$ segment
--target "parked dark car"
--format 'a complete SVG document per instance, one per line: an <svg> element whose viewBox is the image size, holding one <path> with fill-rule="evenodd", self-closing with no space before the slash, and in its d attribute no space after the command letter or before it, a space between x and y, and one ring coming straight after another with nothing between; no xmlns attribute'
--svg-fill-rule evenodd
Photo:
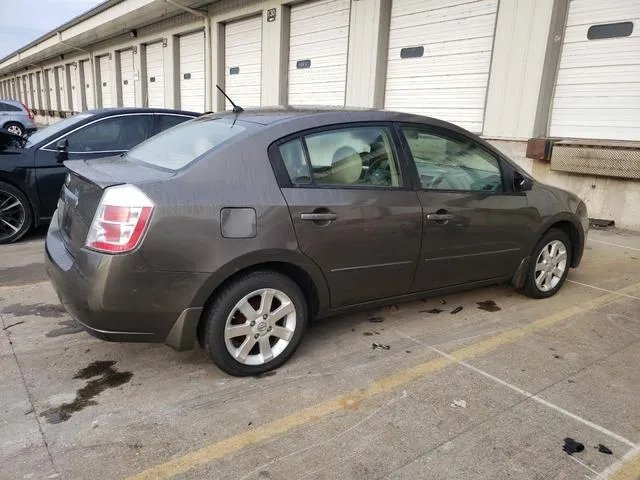
<svg viewBox="0 0 640 480"><path fill-rule="evenodd" d="M56 207L66 172L63 162L68 159L92 159L120 154L157 133L200 115L199 113L159 109L137 108L117 108L88 111L62 120L33 134L20 145L7 134L2 135L0 153L0 244L13 242L21 238L31 227L47 223L51 218Z"/></svg>
<svg viewBox="0 0 640 480"><path fill-rule="evenodd" d="M570 268L580 265L588 223L585 205L574 194L538 183L486 142L454 125L425 117L381 111L320 111L285 109L204 116L144 142L120 158L71 162L59 206L46 238L47 271L64 307L95 336L112 341L163 342L179 350L193 348L198 339L218 366L232 375L253 375L278 367L294 353L310 318L509 281L533 298L545 298L558 292Z"/></svg>

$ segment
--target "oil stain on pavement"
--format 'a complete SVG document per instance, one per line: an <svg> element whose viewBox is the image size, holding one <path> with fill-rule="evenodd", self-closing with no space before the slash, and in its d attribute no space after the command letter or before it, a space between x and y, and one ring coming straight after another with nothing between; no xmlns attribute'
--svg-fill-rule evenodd
<svg viewBox="0 0 640 480"><path fill-rule="evenodd" d="M84 330L80 324L74 320L66 320L58 323L61 328L57 328L50 331L46 333L46 337L55 337L83 332Z"/></svg>
<svg viewBox="0 0 640 480"><path fill-rule="evenodd" d="M477 302L478 306L479 309L484 310L490 312L496 312L501 310L501 308L492 300L487 300L485 301Z"/></svg>
<svg viewBox="0 0 640 480"><path fill-rule="evenodd" d="M50 318L59 318L65 316L66 313L62 305L37 303L35 304L13 304L4 308L1 313L14 315L14 317L33 316L40 316Z"/></svg>
<svg viewBox="0 0 640 480"><path fill-rule="evenodd" d="M32 283L41 282L48 280L48 277L46 273L44 263L38 262L20 266L4 267L0 270L0 285L7 286L14 286L27 285Z"/></svg>
<svg viewBox="0 0 640 480"><path fill-rule="evenodd" d="M80 370L74 375L73 379L80 379L89 380L84 387L77 390L76 397L73 401L50 408L40 413L40 416L46 419L48 423L55 424L61 423L70 419L72 414L92 405L98 405L94 398L108 388L114 388L122 385L130 381L133 375L133 372L123 372L117 371L114 367L116 361L95 361L86 367Z"/></svg>

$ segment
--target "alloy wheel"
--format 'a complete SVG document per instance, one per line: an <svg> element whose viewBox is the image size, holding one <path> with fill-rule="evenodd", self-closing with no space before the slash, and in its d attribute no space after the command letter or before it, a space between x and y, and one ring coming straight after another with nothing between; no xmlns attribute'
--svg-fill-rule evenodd
<svg viewBox="0 0 640 480"><path fill-rule="evenodd" d="M14 134L22 136L23 132L19 125L9 125L7 129L10 132Z"/></svg>
<svg viewBox="0 0 640 480"><path fill-rule="evenodd" d="M285 350L293 338L296 328L296 309L291 299L284 292L274 289L263 288L250 293L240 300L231 311L226 322L224 332L226 348L233 358L244 365L261 365L271 361Z"/></svg>
<svg viewBox="0 0 640 480"><path fill-rule="evenodd" d="M562 279L567 267L567 250L565 244L559 240L553 240L543 247L536 261L535 274L535 283L538 289L543 292L548 292L556 287Z"/></svg>
<svg viewBox="0 0 640 480"><path fill-rule="evenodd" d="M0 240L4 240L17 234L24 226L26 215L25 207L17 197L8 191L0 190Z"/></svg>

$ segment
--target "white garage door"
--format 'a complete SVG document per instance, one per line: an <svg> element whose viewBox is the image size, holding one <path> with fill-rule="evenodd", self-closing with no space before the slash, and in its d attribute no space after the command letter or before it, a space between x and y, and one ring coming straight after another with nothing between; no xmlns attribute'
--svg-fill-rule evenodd
<svg viewBox="0 0 640 480"><path fill-rule="evenodd" d="M38 108L37 99L37 86L35 81L35 77L34 73L30 73L28 80L29 92L30 90L29 101L30 101L29 106L31 109Z"/></svg>
<svg viewBox="0 0 640 480"><path fill-rule="evenodd" d="M27 82L27 75L23 75L21 78L21 91L22 93L21 98L21 102L28 105L30 102L28 96L29 98L29 90Z"/></svg>
<svg viewBox="0 0 640 480"><path fill-rule="evenodd" d="M56 67L56 72L58 89L59 93L60 109L62 111L68 111L69 109L68 94L65 69L64 66Z"/></svg>
<svg viewBox="0 0 640 480"><path fill-rule="evenodd" d="M324 0L291 6L289 66L288 80L289 82L288 103L294 105L345 105L345 96L350 10L350 0Z"/></svg>
<svg viewBox="0 0 640 480"><path fill-rule="evenodd" d="M54 68L47 70L47 85L49 102L49 108L54 111L59 111L59 91L57 87L57 81Z"/></svg>
<svg viewBox="0 0 640 480"><path fill-rule="evenodd" d="M92 75L91 60L86 60L81 62L81 70L80 70L82 77L81 81L83 88L85 101L85 105L86 109L90 110L95 108L95 103L94 88L92 79Z"/></svg>
<svg viewBox="0 0 640 480"><path fill-rule="evenodd" d="M225 91L235 103L244 107L255 107L261 105L261 81L262 17L254 17L247 19L230 23L225 26ZM226 108L231 109L231 104L227 101Z"/></svg>
<svg viewBox="0 0 640 480"><path fill-rule="evenodd" d="M430 116L451 122L477 133L482 133L485 102L489 76L498 0L482 0L470 2L466 0L393 0L391 18L384 108Z"/></svg>
<svg viewBox="0 0 640 480"><path fill-rule="evenodd" d="M204 32L198 32L180 37L180 108L184 110L203 112L205 105L205 79L204 70L205 66L204 49Z"/></svg>
<svg viewBox="0 0 640 480"><path fill-rule="evenodd" d="M45 108L44 99L44 90L42 76L41 72L36 72L35 77L37 98L36 103L38 109L41 110Z"/></svg>
<svg viewBox="0 0 640 480"><path fill-rule="evenodd" d="M100 89L101 107L104 108L113 107L111 81L111 61L108 56L99 57L98 63L99 67L99 81Z"/></svg>
<svg viewBox="0 0 640 480"><path fill-rule="evenodd" d="M574 0L570 2L559 69L556 84L549 132L551 136L627 140L640 140L640 2L635 0Z"/></svg>
<svg viewBox="0 0 640 480"><path fill-rule="evenodd" d="M134 67L133 52L132 50L120 51L120 76L122 100L122 106L127 107L134 107L135 105Z"/></svg>
<svg viewBox="0 0 640 480"><path fill-rule="evenodd" d="M71 91L71 106L70 110L77 112L79 112L83 110L81 102L81 94L80 71L78 66L74 65L67 65L67 69L69 76Z"/></svg>
<svg viewBox="0 0 640 480"><path fill-rule="evenodd" d="M157 107L161 108L165 106L164 81L164 70L163 49L162 42L146 45L146 65L147 87L147 100L146 105L150 107Z"/></svg>

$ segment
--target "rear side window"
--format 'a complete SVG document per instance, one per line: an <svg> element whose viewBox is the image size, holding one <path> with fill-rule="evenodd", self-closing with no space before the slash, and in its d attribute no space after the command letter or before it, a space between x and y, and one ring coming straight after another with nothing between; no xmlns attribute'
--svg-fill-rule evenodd
<svg viewBox="0 0 640 480"><path fill-rule="evenodd" d="M292 183L300 185L304 184L379 187L400 187L402 183L398 163L393 151L388 130L384 127L373 126L336 129L310 134L283 144L278 148Z"/></svg>
<svg viewBox="0 0 640 480"><path fill-rule="evenodd" d="M9 104L4 102L0 102L0 111L23 112L21 111L24 111L20 108L14 105Z"/></svg>
<svg viewBox="0 0 640 480"><path fill-rule="evenodd" d="M128 152L127 158L169 170L178 170L186 166L203 154L218 147L230 139L245 131L245 127L239 124L240 122L225 118L226 119L202 119L188 122L163 132L153 137Z"/></svg>

